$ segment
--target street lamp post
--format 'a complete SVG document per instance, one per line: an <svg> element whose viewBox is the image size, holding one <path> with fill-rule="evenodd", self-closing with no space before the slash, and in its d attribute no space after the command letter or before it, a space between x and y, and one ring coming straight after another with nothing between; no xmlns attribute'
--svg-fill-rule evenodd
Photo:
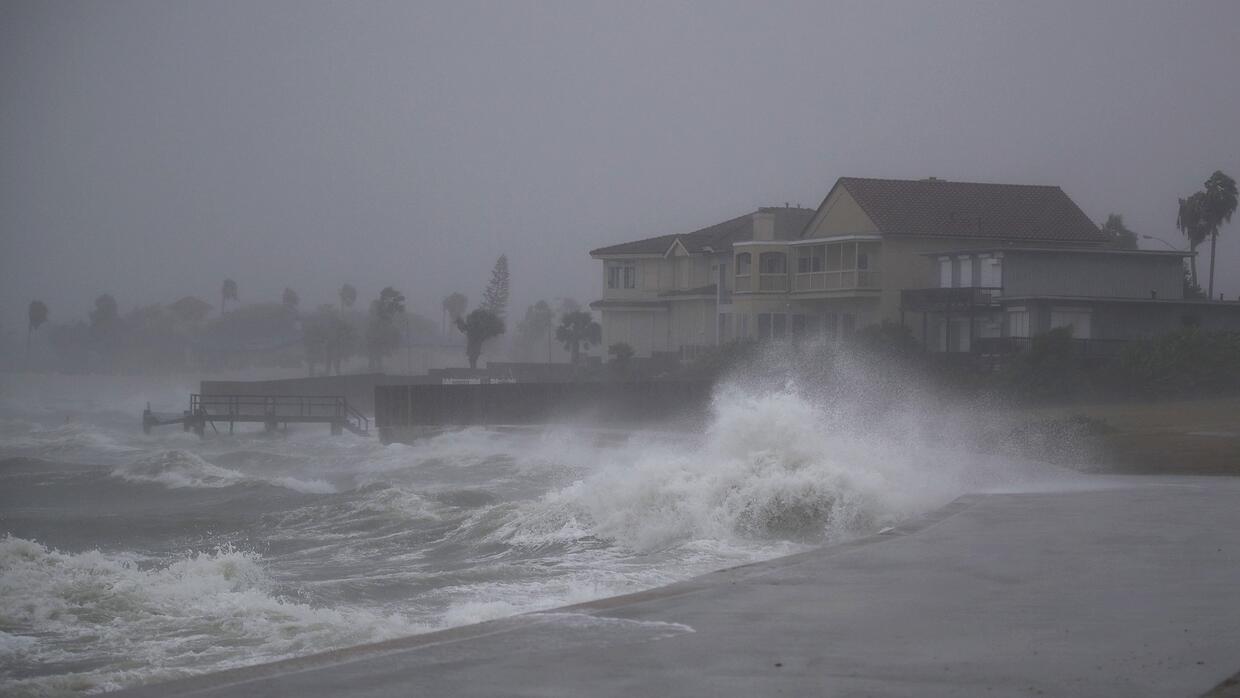
<svg viewBox="0 0 1240 698"><path fill-rule="evenodd" d="M1182 252L1182 249L1175 246L1163 239L1159 237L1150 235L1142 234L1140 237L1144 239L1156 241L1161 243L1169 249Z"/></svg>

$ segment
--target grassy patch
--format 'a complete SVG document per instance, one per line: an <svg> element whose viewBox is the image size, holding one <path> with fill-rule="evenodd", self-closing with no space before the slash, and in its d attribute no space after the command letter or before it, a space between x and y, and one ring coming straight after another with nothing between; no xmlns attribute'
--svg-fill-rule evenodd
<svg viewBox="0 0 1240 698"><path fill-rule="evenodd" d="M1031 425L1072 423L1086 425L1074 431L1098 454L1100 470L1123 473L1240 475L1240 398L1225 398L1159 402L1132 402L1035 409L1028 410Z"/></svg>

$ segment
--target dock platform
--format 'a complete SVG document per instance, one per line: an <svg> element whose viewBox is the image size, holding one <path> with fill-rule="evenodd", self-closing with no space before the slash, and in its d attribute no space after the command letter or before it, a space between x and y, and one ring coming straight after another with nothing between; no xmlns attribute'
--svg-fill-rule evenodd
<svg viewBox="0 0 1240 698"><path fill-rule="evenodd" d="M201 437L205 436L208 425L215 433L219 433L218 424L227 424L229 433L233 433L237 423L261 423L270 431L276 431L281 425L313 423L330 425L333 434L340 434L346 430L357 435L369 435L370 419L352 407L345 397L337 395L310 396L292 395L265 395L191 394L190 407L180 415L160 415L151 411L149 405L143 413L143 431L149 434L154 427L180 424L185 431L193 431Z"/></svg>

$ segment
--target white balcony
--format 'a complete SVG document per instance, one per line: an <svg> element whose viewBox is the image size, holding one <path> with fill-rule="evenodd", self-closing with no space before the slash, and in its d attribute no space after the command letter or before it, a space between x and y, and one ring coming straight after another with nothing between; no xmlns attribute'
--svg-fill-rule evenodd
<svg viewBox="0 0 1240 698"><path fill-rule="evenodd" d="M799 273L794 276L793 291L804 292L863 289L881 289L881 280L878 272L865 270L848 270L846 271L831 271Z"/></svg>

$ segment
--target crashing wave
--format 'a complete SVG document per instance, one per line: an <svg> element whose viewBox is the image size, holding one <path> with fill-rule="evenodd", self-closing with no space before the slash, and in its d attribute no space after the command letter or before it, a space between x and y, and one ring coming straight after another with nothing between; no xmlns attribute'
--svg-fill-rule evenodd
<svg viewBox="0 0 1240 698"><path fill-rule="evenodd" d="M19 667L68 660L89 660L90 669L68 674L0 682L0 693L38 693L71 683L91 690L110 690L134 683L133 668L135 660L144 667L141 680L163 679L208 670L248 664L415 633L428 629L399 616L387 616L364 610L315 608L283 597L256 554L228 548L190 554L164 566L148 568L138 556L92 551L72 554L50 549L34 541L8 536L0 540L0 651L7 664Z"/></svg>
<svg viewBox="0 0 1240 698"><path fill-rule="evenodd" d="M275 477L268 479L254 478L238 471L218 466L189 451L174 449L160 452L112 470L112 476L136 483L158 483L170 488L222 488L249 482L264 482L303 493L319 494L335 492L335 488L329 484L318 480L307 481L291 477Z"/></svg>
<svg viewBox="0 0 1240 698"><path fill-rule="evenodd" d="M595 536L644 552L697 541L776 541L817 544L863 534L950 500L962 491L961 476L973 467L958 454L948 453L858 424L799 393L793 385L781 390L754 394L735 389L720 391L714 402L714 419L700 442L686 445L637 442L602 454L597 471L544 497L533 509L519 512L498 534L516 545L539 545L572 537Z"/></svg>

